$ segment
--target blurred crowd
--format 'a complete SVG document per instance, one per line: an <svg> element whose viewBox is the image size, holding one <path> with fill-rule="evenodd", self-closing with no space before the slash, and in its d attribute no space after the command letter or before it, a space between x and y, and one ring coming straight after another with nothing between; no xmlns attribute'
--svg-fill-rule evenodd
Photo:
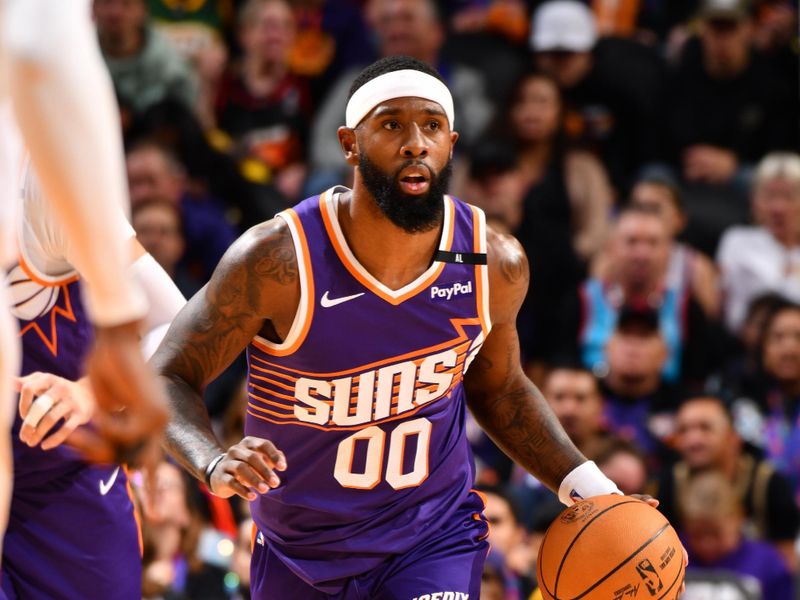
<svg viewBox="0 0 800 600"><path fill-rule="evenodd" d="M800 496L800 68L797 1L781 0L93 0L98 40L113 80L122 116L134 227L140 240L188 297L200 289L231 242L244 230L302 199L352 179L336 140L351 82L360 69L381 56L407 54L436 66L454 95L459 133L451 193L484 209L492 225L519 238L531 263L531 288L518 320L524 363L575 444L627 493L652 493L692 554L686 598L790 600L797 575ZM142 492L145 598L186 599L247 598L251 527L246 502L219 500L169 462L162 463L154 489ZM519 600L536 596L535 563L539 541L560 507L554 495L510 462L474 424L470 426L479 483L487 497L492 547L483 581L485 599ZM222 440L239 442L246 404L245 363L240 358L208 389L205 401Z"/></svg>

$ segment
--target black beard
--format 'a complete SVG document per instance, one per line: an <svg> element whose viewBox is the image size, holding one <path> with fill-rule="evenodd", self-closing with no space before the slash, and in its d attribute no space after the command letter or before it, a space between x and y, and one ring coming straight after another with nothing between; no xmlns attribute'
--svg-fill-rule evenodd
<svg viewBox="0 0 800 600"><path fill-rule="evenodd" d="M421 161L409 160L403 163L393 175L389 175L382 171L362 153L359 158L359 169L365 186L375 200L384 215L394 224L409 233L423 233L436 227L441 223L443 212L443 196L447 191L452 170L451 160L437 175L428 169L432 173L427 194L417 196L404 193L397 182L401 171L409 166L420 165Z"/></svg>

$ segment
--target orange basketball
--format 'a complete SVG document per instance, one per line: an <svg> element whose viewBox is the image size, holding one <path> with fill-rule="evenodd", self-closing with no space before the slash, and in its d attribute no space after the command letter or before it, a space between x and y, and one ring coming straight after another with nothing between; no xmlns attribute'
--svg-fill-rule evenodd
<svg viewBox="0 0 800 600"><path fill-rule="evenodd" d="M617 495L603 495L581 501L563 511L548 528L539 551L537 568L539 585L543 598L547 600L674 600L678 597L683 577L683 558L682 547L676 532L661 513L647 504L634 498Z"/></svg>

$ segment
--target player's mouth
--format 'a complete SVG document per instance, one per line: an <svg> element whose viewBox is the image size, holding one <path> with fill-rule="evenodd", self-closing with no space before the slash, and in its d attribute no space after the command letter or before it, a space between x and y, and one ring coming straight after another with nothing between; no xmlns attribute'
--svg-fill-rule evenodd
<svg viewBox="0 0 800 600"><path fill-rule="evenodd" d="M430 185L430 170L424 166L416 165L404 168L398 175L399 184L403 192L410 195L418 195L426 193L429 189Z"/></svg>

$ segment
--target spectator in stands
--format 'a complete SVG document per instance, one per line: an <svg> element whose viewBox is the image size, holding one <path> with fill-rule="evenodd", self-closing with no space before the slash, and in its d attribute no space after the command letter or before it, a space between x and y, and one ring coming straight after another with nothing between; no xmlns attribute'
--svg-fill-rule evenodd
<svg viewBox="0 0 800 600"><path fill-rule="evenodd" d="M435 0L370 0L366 8L370 23L374 29L378 53L382 56L407 55L424 61L436 67L443 76L452 94L459 119L454 126L460 135L457 150L474 144L491 119L494 109L487 97L483 80L479 72L463 64L445 61L440 53L444 40L445 32ZM307 186L307 193L317 193L332 185L346 181L352 172L347 170L335 133L338 127L343 125L348 94L358 68L346 71L332 86L326 98L315 114L310 141L312 177ZM365 57L365 65L370 60Z"/></svg>
<svg viewBox="0 0 800 600"><path fill-rule="evenodd" d="M611 433L634 444L647 454L649 466L656 466L668 456L663 443L673 431L673 414L678 402L678 390L665 381L663 375L664 367L668 357L667 343L656 310L623 305L619 313L614 330L608 339L606 346L605 376L601 380L601 390L604 400L606 426Z"/></svg>
<svg viewBox="0 0 800 600"><path fill-rule="evenodd" d="M682 175L688 212L692 226L690 241L705 252L714 255L721 235L728 226L747 222L747 198L754 165L769 151L796 149L800 144L797 125L799 114L796 93L772 66L753 49L752 3L748 0L704 0L700 9L699 38L688 41L671 79L668 118L671 160Z"/></svg>
<svg viewBox="0 0 800 600"><path fill-rule="evenodd" d="M691 558L687 571L686 593L680 597L686 600L698 600L712 597L740 600L759 598L766 600L794 600L792 575L779 554L769 543L747 539L744 533L744 508L734 486L725 474L717 470L710 470L695 475L687 484L682 503L683 525L687 550ZM747 591L754 588L759 593L752 595Z"/></svg>
<svg viewBox="0 0 800 600"><path fill-rule="evenodd" d="M215 109L217 126L232 138L233 145L230 152L241 161L256 161L268 174L267 181L272 180L280 191L292 202L299 200L306 171L307 127L312 115L311 100L307 81L290 70L289 54L295 39L295 24L291 6L286 0L249 0L240 7L238 18L238 35L243 54L240 61L231 66L224 74L217 94Z"/></svg>
<svg viewBox="0 0 800 600"><path fill-rule="evenodd" d="M697 473L710 469L718 469L727 477L736 491L739 500L743 503L748 531L753 537L771 542L780 551L788 565L793 568L796 559L793 548L800 520L789 483L769 462L744 451L741 438L734 429L730 414L721 400L713 397L699 397L686 400L677 412L674 444L681 458L678 462L662 470L656 486L651 493L660 500L659 508L672 523L681 526L685 525L682 504L688 484Z"/></svg>
<svg viewBox="0 0 800 600"><path fill-rule="evenodd" d="M586 456L594 454L608 436L604 418L604 403L597 380L590 371L579 365L557 365L550 370L544 381L542 392L569 437Z"/></svg>
<svg viewBox="0 0 800 600"><path fill-rule="evenodd" d="M681 61L676 70L670 107L669 132L685 181L718 184L730 183L741 177L745 182L748 170L758 159L771 150L797 147L796 118L796 101L789 96L780 79L753 50L752 3L748 0L703 0L700 12L700 44L687 44ZM791 111L795 106L794 121ZM788 128L787 123L796 124Z"/></svg>
<svg viewBox="0 0 800 600"><path fill-rule="evenodd" d="M734 332L741 327L748 304L758 295L768 291L778 292L794 301L800 301L800 155L791 153L771 153L759 163L754 179L752 209L756 225L733 227L726 232L720 244L717 260L721 270L726 325Z"/></svg>
<svg viewBox="0 0 800 600"><path fill-rule="evenodd" d="M478 144L470 154L467 180L463 191L455 192L459 197L484 210L488 223L496 230L505 233L511 233L519 230L523 217L523 203L526 185L520 169L517 155L513 148L499 140L487 140Z"/></svg>
<svg viewBox="0 0 800 600"><path fill-rule="evenodd" d="M485 500L484 516L489 524L489 533L490 553L495 555L494 559L502 565L501 569L506 593L505 598L522 600L528 597L533 588L531 563L525 542L526 533L521 521L518 507L510 494L501 487L478 487Z"/></svg>
<svg viewBox="0 0 800 600"><path fill-rule="evenodd" d="M626 495L639 494L645 494L648 481L648 467L646 458L637 446L630 442L618 437L610 437L587 457L593 460L604 474L617 484L620 490Z"/></svg>
<svg viewBox="0 0 800 600"><path fill-rule="evenodd" d="M150 200L166 200L179 207L183 221L186 244L184 262L191 276L206 282L220 258L236 237L234 229L227 221L219 202L212 197L193 193L187 188L184 168L174 156L160 146L152 143L142 142L127 152L127 168L132 206Z"/></svg>
<svg viewBox="0 0 800 600"><path fill-rule="evenodd" d="M224 579L233 549L233 542L214 528L208 520L204 497L197 488L196 483L179 467L169 462L163 461L157 466L154 489L142 488L139 493L144 494L142 532L144 544L143 567L143 598L168 598L176 600L203 598L223 600L228 597L224 583Z"/></svg>
<svg viewBox="0 0 800 600"><path fill-rule="evenodd" d="M556 79L564 95L566 134L572 140L582 143L602 156L617 192L625 193L638 169L643 165L660 158L661 152L662 90L665 68L657 53L631 40L616 38L598 39L594 17L589 7L576 0L552 0L541 4L533 15L531 41L536 66Z"/></svg>
<svg viewBox="0 0 800 600"><path fill-rule="evenodd" d="M192 66L196 76L198 87L198 96L195 108L198 116L206 128L213 128L214 121L213 114L214 96L229 56L229 52L226 43L227 32L231 25L233 14L231 0L201 0L190 3L177 3L172 0L148 0L151 20L155 28L166 36L182 57Z"/></svg>
<svg viewBox="0 0 800 600"><path fill-rule="evenodd" d="M519 80L508 113L501 126L502 132L515 152L525 194L522 204L522 221L514 232L522 244L529 258L532 279L539 283L530 290L519 317L519 326L523 348L528 361L546 361L552 358L552 341L558 334L556 316L566 297L573 296L586 271L585 264L605 243L608 231L612 193L604 167L592 154L569 148L564 137L562 97L557 84L548 76L530 71Z"/></svg>
<svg viewBox="0 0 800 600"><path fill-rule="evenodd" d="M668 279L672 238L661 215L650 208L632 205L623 209L618 217L607 253L608 259L603 278L591 277L581 285L582 307L566 306L563 318L563 331L575 330L575 337L565 336L578 341L583 363L593 370L603 368L606 343L614 327L619 307L624 304L636 307L649 307L657 311L662 335L668 350L667 361L664 367L665 380L676 383L680 380L692 384L703 381L717 359L714 349L715 332L702 309L692 296L691 288L685 278Z"/></svg>
<svg viewBox="0 0 800 600"><path fill-rule="evenodd" d="M800 504L800 305L788 304L775 310L766 322L761 355L764 380L757 396L765 417L765 424L762 439L766 455L781 472L792 482L798 507Z"/></svg>
<svg viewBox="0 0 800 600"><path fill-rule="evenodd" d="M721 303L718 274L715 265L706 255L677 240L687 224L687 217L682 200L681 191L676 181L670 178L653 174L638 180L631 191L630 200L633 205L652 208L662 216L673 239L667 275L668 287L683 285L689 288L693 297L710 319L719 317Z"/></svg>
<svg viewBox="0 0 800 600"><path fill-rule="evenodd" d="M190 66L160 33L153 29L149 22L146 0L93 0L93 12L96 24L99 44L113 80L117 96L137 114L151 106L166 99L177 99L190 109L195 109L197 98L197 82Z"/></svg>
<svg viewBox="0 0 800 600"><path fill-rule="evenodd" d="M180 208L172 201L165 199L153 199L140 202L133 206L131 212L131 223L136 233L137 238L147 252L151 254L177 285L184 297L191 298L205 283L191 277L181 262L185 251L186 244L183 232Z"/></svg>

